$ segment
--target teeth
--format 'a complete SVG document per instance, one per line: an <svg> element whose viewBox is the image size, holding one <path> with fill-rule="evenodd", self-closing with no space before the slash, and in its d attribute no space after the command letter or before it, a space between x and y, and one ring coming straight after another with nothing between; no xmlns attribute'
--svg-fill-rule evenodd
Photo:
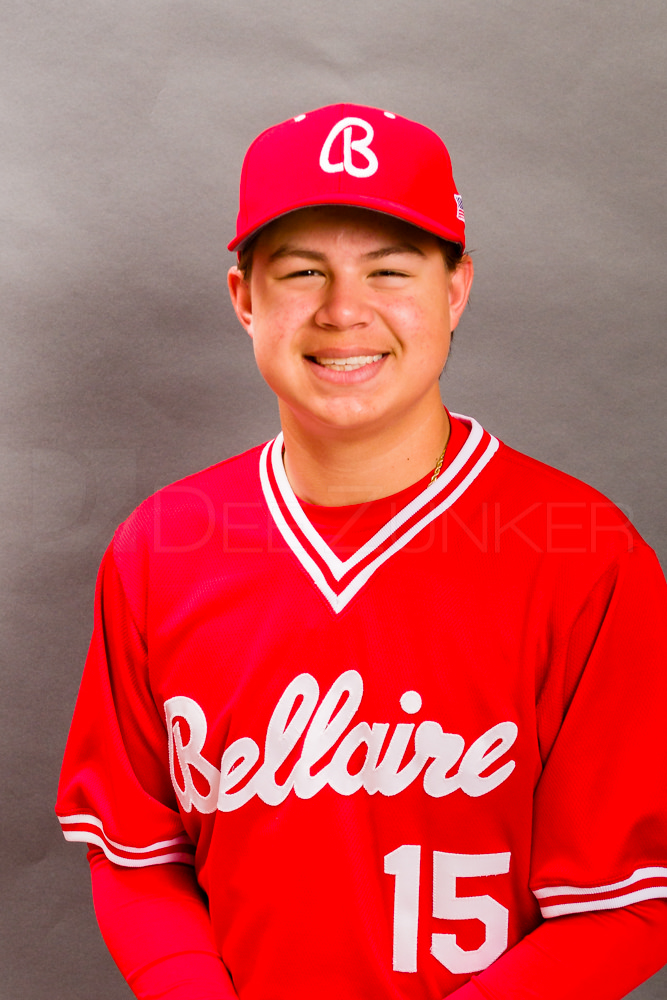
<svg viewBox="0 0 667 1000"><path fill-rule="evenodd" d="M372 363L379 361L383 356L382 354L371 356L364 356L344 358L337 358L315 357L316 362L321 365L339 371L351 371Z"/></svg>

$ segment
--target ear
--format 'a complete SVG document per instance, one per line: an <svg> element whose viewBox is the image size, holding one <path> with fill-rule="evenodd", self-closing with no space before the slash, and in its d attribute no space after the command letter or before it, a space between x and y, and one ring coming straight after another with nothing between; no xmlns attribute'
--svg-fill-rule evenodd
<svg viewBox="0 0 667 1000"><path fill-rule="evenodd" d="M455 329L467 304L472 284L474 269L471 256L465 255L450 276L449 297L451 324L452 331Z"/></svg>
<svg viewBox="0 0 667 1000"><path fill-rule="evenodd" d="M241 324L249 335L253 337L252 320L252 303L250 286L237 266L232 266L228 273L228 286L232 305Z"/></svg>

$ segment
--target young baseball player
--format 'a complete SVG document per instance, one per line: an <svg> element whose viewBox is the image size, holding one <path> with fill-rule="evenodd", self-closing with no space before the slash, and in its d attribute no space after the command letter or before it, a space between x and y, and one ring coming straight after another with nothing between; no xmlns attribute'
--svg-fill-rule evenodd
<svg viewBox="0 0 667 1000"><path fill-rule="evenodd" d="M503 445L472 418L447 412L440 400L439 377L470 291L473 267L465 252L464 215L446 148L429 129L380 109L336 104L295 118L260 134L246 155L229 287L236 314L252 341L258 366L278 398L282 430L275 439L156 493L119 528L100 568L93 639L65 757L57 809L67 839L89 843L96 910L105 939L136 996L180 1000L438 1000L448 995L459 1000L612 1000L623 996L667 961L667 743L665 739L667 590L655 556L620 511L596 491Z"/></svg>

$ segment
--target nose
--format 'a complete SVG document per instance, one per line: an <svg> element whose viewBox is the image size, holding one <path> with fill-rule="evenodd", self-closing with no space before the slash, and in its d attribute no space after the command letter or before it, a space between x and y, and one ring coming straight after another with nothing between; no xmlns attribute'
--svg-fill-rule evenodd
<svg viewBox="0 0 667 1000"><path fill-rule="evenodd" d="M365 327L372 321L373 314L363 282L353 276L337 276L328 282L323 291L323 298L316 312L315 319L320 328L335 331Z"/></svg>

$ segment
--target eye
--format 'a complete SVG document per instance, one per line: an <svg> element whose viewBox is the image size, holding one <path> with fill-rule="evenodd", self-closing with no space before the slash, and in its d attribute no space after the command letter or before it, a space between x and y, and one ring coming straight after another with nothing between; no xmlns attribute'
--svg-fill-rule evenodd
<svg viewBox="0 0 667 1000"><path fill-rule="evenodd" d="M317 278L321 276L322 272L318 271L311 267L306 267L299 271L291 271L287 274L283 274L281 280L285 281L289 278Z"/></svg>
<svg viewBox="0 0 667 1000"><path fill-rule="evenodd" d="M372 282L377 283L381 286L400 287L410 278L410 274L404 271L392 268L383 268L373 271L369 276Z"/></svg>

